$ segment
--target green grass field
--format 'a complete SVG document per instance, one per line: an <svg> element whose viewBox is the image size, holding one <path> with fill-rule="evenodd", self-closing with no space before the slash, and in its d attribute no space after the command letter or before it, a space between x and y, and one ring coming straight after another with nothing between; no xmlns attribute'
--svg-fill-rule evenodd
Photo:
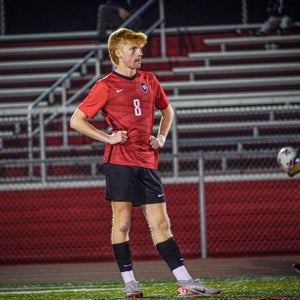
<svg viewBox="0 0 300 300"><path fill-rule="evenodd" d="M0 299L33 300L88 300L111 299L124 299L123 285L119 282L85 282L83 283L40 284L24 285L0 285ZM208 297L212 299L293 299L300 299L300 276L288 276L280 277L276 276L260 277L242 277L216 278L202 281L205 283L222 289L222 293L214 297ZM177 287L175 281L167 280L161 281L140 281L140 287L144 294L144 298L149 299L176 299L176 291Z"/></svg>

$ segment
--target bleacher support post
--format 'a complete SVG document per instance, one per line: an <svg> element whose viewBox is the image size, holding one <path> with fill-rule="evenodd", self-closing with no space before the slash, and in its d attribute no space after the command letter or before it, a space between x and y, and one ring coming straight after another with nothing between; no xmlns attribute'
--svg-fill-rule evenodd
<svg viewBox="0 0 300 300"><path fill-rule="evenodd" d="M199 155L198 161L199 169L199 206L200 226L201 252L201 256L203 259L207 258L207 238L206 217L206 205L205 192L205 188L204 167L204 157L202 152L200 150Z"/></svg>
<svg viewBox="0 0 300 300"><path fill-rule="evenodd" d="M173 174L174 178L177 178L179 176L179 172L178 155L178 142L177 123L177 116L176 107L174 107L174 118L172 126L172 145L173 163Z"/></svg>
<svg viewBox="0 0 300 300"><path fill-rule="evenodd" d="M40 132L39 142L40 146L40 156L41 162L40 166L41 180L44 185L47 181L47 177L46 163L46 147L45 143L46 143L45 135L44 120L44 116L43 111L40 111L39 114Z"/></svg>
<svg viewBox="0 0 300 300"><path fill-rule="evenodd" d="M166 58L166 42L165 25L165 19L164 4L164 0L159 0L159 19L163 21L160 24L160 32L161 50L161 57Z"/></svg>

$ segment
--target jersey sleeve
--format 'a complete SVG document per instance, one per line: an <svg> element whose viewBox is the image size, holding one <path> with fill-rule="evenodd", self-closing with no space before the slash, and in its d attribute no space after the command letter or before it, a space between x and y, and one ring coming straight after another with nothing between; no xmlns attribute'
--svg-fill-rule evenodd
<svg viewBox="0 0 300 300"><path fill-rule="evenodd" d="M102 81L100 80L95 84L91 90L88 95L79 106L78 108L83 112L90 118L93 119L98 113L105 105L107 103L108 89L107 85Z"/></svg>

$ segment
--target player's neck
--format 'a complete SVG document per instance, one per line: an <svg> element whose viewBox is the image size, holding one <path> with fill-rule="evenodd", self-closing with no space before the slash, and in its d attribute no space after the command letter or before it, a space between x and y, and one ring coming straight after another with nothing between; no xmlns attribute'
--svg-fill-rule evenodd
<svg viewBox="0 0 300 300"><path fill-rule="evenodd" d="M133 77L136 73L137 72L136 69L126 68L119 66L115 69L115 72L126 77Z"/></svg>

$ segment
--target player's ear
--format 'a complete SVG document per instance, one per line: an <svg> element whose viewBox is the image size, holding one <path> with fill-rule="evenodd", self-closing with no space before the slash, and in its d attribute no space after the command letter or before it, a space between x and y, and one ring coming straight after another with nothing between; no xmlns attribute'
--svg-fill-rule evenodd
<svg viewBox="0 0 300 300"><path fill-rule="evenodd" d="M121 57L121 53L120 49L116 48L118 49L115 49L115 54L119 59Z"/></svg>

